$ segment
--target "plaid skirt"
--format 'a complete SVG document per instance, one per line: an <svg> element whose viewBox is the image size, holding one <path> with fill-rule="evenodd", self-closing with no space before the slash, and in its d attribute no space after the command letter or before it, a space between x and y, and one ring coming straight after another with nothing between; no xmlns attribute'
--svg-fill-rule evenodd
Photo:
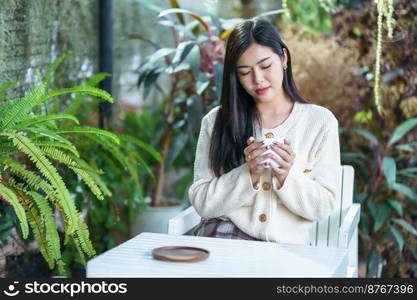
<svg viewBox="0 0 417 300"><path fill-rule="evenodd" d="M194 231L192 235L196 236L213 237L231 239L253 240L258 241L262 241L251 236L247 234L241 230L230 220L224 220L220 218L203 219L202 217L201 221Z"/></svg>

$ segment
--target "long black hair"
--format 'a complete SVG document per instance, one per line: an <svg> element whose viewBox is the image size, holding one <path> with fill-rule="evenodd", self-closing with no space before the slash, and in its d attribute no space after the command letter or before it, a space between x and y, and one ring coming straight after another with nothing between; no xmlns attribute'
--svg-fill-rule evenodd
<svg viewBox="0 0 417 300"><path fill-rule="evenodd" d="M281 57L284 57L284 48L286 49L287 55L287 66L283 76L283 88L285 93L294 101L304 103L308 103L301 95L297 88L292 75L291 59L290 52L281 39L278 31L267 19L260 18L256 18L244 21L236 26L231 33L227 41L225 55L220 107L214 124L209 155L210 166L214 173L217 177L245 163L243 150L247 145L246 140L253 135L253 119L260 120L260 116L253 98L248 94L240 83L237 76L236 65L239 58L250 45L254 43L265 46L270 47L272 51Z"/></svg>

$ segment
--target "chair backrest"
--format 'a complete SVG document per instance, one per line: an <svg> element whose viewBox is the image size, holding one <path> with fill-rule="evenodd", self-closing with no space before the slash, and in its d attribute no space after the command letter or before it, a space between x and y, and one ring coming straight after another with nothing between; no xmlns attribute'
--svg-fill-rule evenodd
<svg viewBox="0 0 417 300"><path fill-rule="evenodd" d="M342 221L348 209L353 204L353 192L354 174L354 170L352 166L341 166L341 181L340 190L338 193L337 206L338 208L331 215L316 222L315 226L313 226L310 235L310 245L314 246L339 247L338 243L339 229Z"/></svg>

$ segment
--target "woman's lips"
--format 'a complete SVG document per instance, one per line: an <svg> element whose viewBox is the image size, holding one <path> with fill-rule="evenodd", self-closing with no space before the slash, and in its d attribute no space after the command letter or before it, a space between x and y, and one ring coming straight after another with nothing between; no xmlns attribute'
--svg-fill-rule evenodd
<svg viewBox="0 0 417 300"><path fill-rule="evenodd" d="M269 89L271 87L265 87L267 88L259 89L255 90L255 91L258 95L262 95L266 93Z"/></svg>

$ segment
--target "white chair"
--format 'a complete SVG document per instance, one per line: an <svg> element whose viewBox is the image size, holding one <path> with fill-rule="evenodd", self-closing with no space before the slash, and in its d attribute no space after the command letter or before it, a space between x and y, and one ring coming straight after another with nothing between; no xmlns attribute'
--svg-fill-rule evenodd
<svg viewBox="0 0 417 300"><path fill-rule="evenodd" d="M346 165L342 166L342 174L341 191L338 198L339 204L338 209L331 215L316 222L310 234L310 245L312 246L348 248L348 266L346 272L346 277L358 277L358 226L360 215L360 204L353 203L353 194L354 170L352 166ZM200 222L201 218L192 206L177 215L168 221L168 234L177 235L183 235L189 233Z"/></svg>

